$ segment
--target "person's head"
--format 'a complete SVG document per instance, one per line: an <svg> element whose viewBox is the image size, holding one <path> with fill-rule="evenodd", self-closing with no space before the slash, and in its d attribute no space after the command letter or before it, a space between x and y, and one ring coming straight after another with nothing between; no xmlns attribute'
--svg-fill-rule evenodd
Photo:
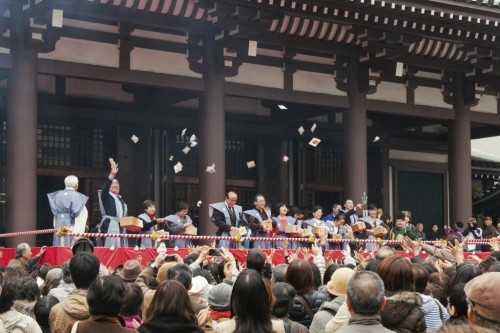
<svg viewBox="0 0 500 333"><path fill-rule="evenodd" d="M448 309L451 317L460 318L467 321L467 312L468 308L467 299L464 289L465 285L464 283L459 283L453 287L449 295Z"/></svg>
<svg viewBox="0 0 500 333"><path fill-rule="evenodd" d="M438 227L437 225L433 225L431 230L435 233L437 232L439 228Z"/></svg>
<svg viewBox="0 0 500 333"><path fill-rule="evenodd" d="M322 285L321 272L318 266L314 263L310 263L312 270L313 274L314 288L316 290Z"/></svg>
<svg viewBox="0 0 500 333"><path fill-rule="evenodd" d="M347 290L348 283L354 272L352 269L345 267L340 267L333 273L327 285L327 289L328 293L336 297L345 295Z"/></svg>
<svg viewBox="0 0 500 333"><path fill-rule="evenodd" d="M14 301L18 296L16 285L13 284L6 281L4 282L3 277L2 279L3 283L1 287L0 298L0 313L3 313L7 311L13 306L14 302ZM1 273L0 276L2 275Z"/></svg>
<svg viewBox="0 0 500 333"><path fill-rule="evenodd" d="M112 275L106 275L104 276L99 276L93 281L88 290L87 301L89 308L89 313L93 315L116 316L119 314L125 295L125 289L124 282L119 277Z"/></svg>
<svg viewBox="0 0 500 333"><path fill-rule="evenodd" d="M338 203L334 203L332 206L332 213L335 217L336 216L339 214L341 208L342 208L340 204Z"/></svg>
<svg viewBox="0 0 500 333"><path fill-rule="evenodd" d="M392 219L390 215L385 213L380 216L380 220L387 225L390 226L392 222L391 221Z"/></svg>
<svg viewBox="0 0 500 333"><path fill-rule="evenodd" d="M452 279L451 283L452 285L453 286L459 283L466 283L478 276L481 275L481 271L479 267L475 265L468 263L462 263L462 264L456 266L456 272Z"/></svg>
<svg viewBox="0 0 500 333"><path fill-rule="evenodd" d="M40 290L36 281L36 280L30 277L26 277L22 279L18 283L17 287L19 294L19 299L26 300L32 302L36 300L40 295Z"/></svg>
<svg viewBox="0 0 500 333"><path fill-rule="evenodd" d="M401 291L415 291L415 280L411 263L407 258L397 255L392 255L382 260L378 267L377 272L383 281L386 291L393 293Z"/></svg>
<svg viewBox="0 0 500 333"><path fill-rule="evenodd" d="M110 188L110 192L116 195L119 194L120 190L120 184L119 182L115 177L112 181Z"/></svg>
<svg viewBox="0 0 500 333"><path fill-rule="evenodd" d="M26 261L30 260L32 258L32 254L31 247L26 243L21 243L16 246L16 251L15 253L16 259L20 259Z"/></svg>
<svg viewBox="0 0 500 333"><path fill-rule="evenodd" d="M334 223L337 227L345 224L345 222L346 218L344 214L340 213L341 214L336 215L334 219Z"/></svg>
<svg viewBox="0 0 500 333"><path fill-rule="evenodd" d="M183 262L188 265L192 264L194 262L199 258L199 254L197 253L189 253L185 258L184 256Z"/></svg>
<svg viewBox="0 0 500 333"><path fill-rule="evenodd" d="M232 207L236 204L238 197L236 193L232 191L229 191L226 196L226 197L225 201L228 207Z"/></svg>
<svg viewBox="0 0 500 333"><path fill-rule="evenodd" d="M451 280L448 275L447 275L443 272L434 272L429 275L429 283L436 284L442 287L446 294L447 294L448 296L451 291Z"/></svg>
<svg viewBox="0 0 500 333"><path fill-rule="evenodd" d="M94 244L89 238L83 237L76 240L72 247L72 253L74 254L78 253L83 252L93 253L94 249Z"/></svg>
<svg viewBox="0 0 500 333"><path fill-rule="evenodd" d="M470 324L498 330L500 329L500 316L498 315L500 307L500 289L498 286L498 281L500 281L500 273L496 272L489 272L475 278L470 281L465 285L464 290L467 297L468 307L467 317Z"/></svg>
<svg viewBox="0 0 500 333"><path fill-rule="evenodd" d="M79 182L77 177L73 175L68 175L64 180L65 187L70 188L72 188L77 191Z"/></svg>
<svg viewBox="0 0 500 333"><path fill-rule="evenodd" d="M295 259L289 265L285 278L287 283L291 284L296 290L298 295L303 295L314 289L314 284L313 273L311 265L305 260Z"/></svg>
<svg viewBox="0 0 500 333"><path fill-rule="evenodd" d="M323 215L323 211L321 206L317 205L313 207L312 212L313 218L317 219L321 219L322 215Z"/></svg>
<svg viewBox="0 0 500 333"><path fill-rule="evenodd" d="M424 228L424 225L422 223L418 223L416 226L416 231L419 232L423 232Z"/></svg>
<svg viewBox="0 0 500 333"><path fill-rule="evenodd" d="M135 282L136 279L142 271L143 269L142 265L140 263L137 259L130 259L125 262L123 266L123 269L120 271L119 276L124 282Z"/></svg>
<svg viewBox="0 0 500 333"><path fill-rule="evenodd" d="M136 315L140 313L144 297L143 293L140 287L137 283L133 282L134 283L125 283L124 285L125 291L125 295L121 307L120 311L120 315L125 316L131 316Z"/></svg>
<svg viewBox="0 0 500 333"><path fill-rule="evenodd" d="M142 204L142 205L144 212L150 215L154 215L156 211L156 207L155 202L149 199L146 199Z"/></svg>
<svg viewBox="0 0 500 333"><path fill-rule="evenodd" d="M475 227L477 225L477 221L476 218L472 217L471 216L468 220L468 226L471 227Z"/></svg>
<svg viewBox="0 0 500 333"><path fill-rule="evenodd" d="M489 216L487 216L485 217L483 222L486 227L488 227L492 225L493 221L491 217Z"/></svg>
<svg viewBox="0 0 500 333"><path fill-rule="evenodd" d="M412 266L413 273L415 278L415 291L423 294L427 286L429 278L429 274L428 272L422 264L417 263L413 263Z"/></svg>
<svg viewBox="0 0 500 333"><path fill-rule="evenodd" d="M288 207L287 204L283 203L280 203L276 205L275 210L275 214L276 216L280 215L284 216L287 215L288 211Z"/></svg>
<svg viewBox="0 0 500 333"><path fill-rule="evenodd" d="M252 248L254 249L251 249L247 256L246 261L246 265L248 269L252 269L256 270L259 274L261 274L264 268L266 257L265 253L261 250L257 248Z"/></svg>
<svg viewBox="0 0 500 333"><path fill-rule="evenodd" d="M396 220L395 225L397 228L404 228L406 224L405 218L407 217L401 212L398 212L396 216Z"/></svg>
<svg viewBox="0 0 500 333"><path fill-rule="evenodd" d="M484 258L478 265L481 271L481 273L485 273L488 272L490 267L493 263L497 262L497 259L491 256L487 256L489 257Z"/></svg>
<svg viewBox="0 0 500 333"><path fill-rule="evenodd" d="M254 199L254 204L257 209L262 211L263 210L264 210L266 206L266 202L265 197L261 194L257 194Z"/></svg>
<svg viewBox="0 0 500 333"><path fill-rule="evenodd" d="M34 306L34 312L35 318L38 324L42 327L49 327L49 318L50 312L53 306L60 302L56 297L52 296L45 296L47 297L42 297L38 299Z"/></svg>
<svg viewBox="0 0 500 333"><path fill-rule="evenodd" d="M344 203L344 208L347 210L351 210L354 206L353 200L349 199L347 199Z"/></svg>
<svg viewBox="0 0 500 333"><path fill-rule="evenodd" d="M272 314L279 318L284 318L288 316L289 311L293 305L293 301L296 294L295 289L290 284L283 282L278 282L272 285L272 290L275 300L272 310Z"/></svg>
<svg viewBox="0 0 500 333"><path fill-rule="evenodd" d="M147 309L145 321L149 321L158 317L172 317L183 323L197 323L197 321L190 298L185 287L179 282L171 280L168 280L161 283L156 290L150 305Z"/></svg>
<svg viewBox="0 0 500 333"><path fill-rule="evenodd" d="M346 304L351 314L373 315L378 313L384 307L386 300L384 294L384 283L377 274L369 271L359 271L354 273L349 281L347 288Z"/></svg>
<svg viewBox="0 0 500 333"><path fill-rule="evenodd" d="M291 216L296 219L300 219L303 214L302 213L301 209L299 207L293 206L290 210L290 216Z"/></svg>
<svg viewBox="0 0 500 333"><path fill-rule="evenodd" d="M167 279L169 280L173 280L177 281L182 284L185 288L187 290L191 289L192 277L192 272L189 267L189 266L183 263L179 263L167 270Z"/></svg>
<svg viewBox="0 0 500 333"><path fill-rule="evenodd" d="M453 229L456 230L463 229L464 223L461 221L457 221L455 224Z"/></svg>
<svg viewBox="0 0 500 333"><path fill-rule="evenodd" d="M288 269L288 264L282 263L284 264L280 264L274 267L272 275L272 283L285 282L287 269Z"/></svg>
<svg viewBox="0 0 500 333"><path fill-rule="evenodd" d="M177 208L177 212L176 210L177 215L183 218L188 214L189 210L189 204L183 201L182 201L178 203Z"/></svg>
<svg viewBox="0 0 500 333"><path fill-rule="evenodd" d="M71 274L69 264L69 260L68 259L61 267L62 275L62 279L66 284L72 283Z"/></svg>
<svg viewBox="0 0 500 333"><path fill-rule="evenodd" d="M247 269L240 273L233 286L231 297L231 304L230 308L232 317L237 317L235 331L246 332L271 331L271 310L274 302L274 298L270 286L266 284L262 276L255 271Z"/></svg>
<svg viewBox="0 0 500 333"><path fill-rule="evenodd" d="M448 303L448 296L445 292L443 288L439 285L433 283L429 283L426 289L426 295L427 293L431 296L437 300L445 307L447 307Z"/></svg>
<svg viewBox="0 0 500 333"><path fill-rule="evenodd" d="M218 311L230 311L230 305L232 289L232 286L227 283L221 283L214 286L209 290L207 301L211 309Z"/></svg>
<svg viewBox="0 0 500 333"><path fill-rule="evenodd" d="M336 270L341 267L341 266L335 263L334 263L326 267L325 271L323 275L323 285L325 285L330 281L331 277Z"/></svg>
<svg viewBox="0 0 500 333"><path fill-rule="evenodd" d="M88 289L91 284L96 278L99 272L100 264L99 260L94 254L86 252L82 252L74 255L69 262L71 278L75 285L79 289Z"/></svg>

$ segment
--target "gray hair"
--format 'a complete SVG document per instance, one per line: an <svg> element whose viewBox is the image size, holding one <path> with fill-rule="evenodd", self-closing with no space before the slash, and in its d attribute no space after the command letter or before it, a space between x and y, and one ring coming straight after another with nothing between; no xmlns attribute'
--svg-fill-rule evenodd
<svg viewBox="0 0 500 333"><path fill-rule="evenodd" d="M272 276L273 283L280 282L285 282L285 278L288 267L288 264L279 264L273 269Z"/></svg>
<svg viewBox="0 0 500 333"><path fill-rule="evenodd" d="M64 181L66 187L68 187L75 188L78 184L78 179L77 177L73 175L70 175L66 177Z"/></svg>
<svg viewBox="0 0 500 333"><path fill-rule="evenodd" d="M30 248L29 244L25 243L21 243L16 246L16 255L15 253L16 258L21 258L25 252L29 250Z"/></svg>
<svg viewBox="0 0 500 333"><path fill-rule="evenodd" d="M369 315L376 314L380 311L381 305L384 299L384 294L385 292L383 280L375 273L370 271L359 271L354 273L349 281L347 291L347 297L351 305L352 311L356 314L364 314Z"/></svg>

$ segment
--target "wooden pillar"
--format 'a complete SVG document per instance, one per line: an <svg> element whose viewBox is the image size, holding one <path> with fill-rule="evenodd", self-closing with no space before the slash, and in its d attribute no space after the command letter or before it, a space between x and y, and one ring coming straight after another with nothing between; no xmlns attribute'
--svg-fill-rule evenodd
<svg viewBox="0 0 500 333"><path fill-rule="evenodd" d="M449 173L450 223L453 224L458 221L466 222L472 214L472 196L471 191L472 187L471 172L471 128L469 107L465 105L464 96L464 75L461 73L455 73L453 79L453 104L455 115L455 120L450 122L448 143L449 147Z"/></svg>
<svg viewBox="0 0 500 333"><path fill-rule="evenodd" d="M10 10L11 27L10 31L12 67L8 75L7 100L7 149L6 182L7 218L5 225L7 232L15 232L36 230L37 192L37 53L35 49L25 47L24 20L22 10L22 2L12 4ZM22 242L27 242L32 246L36 246L36 235L8 238L6 244L13 247Z"/></svg>
<svg viewBox="0 0 500 333"><path fill-rule="evenodd" d="M367 120L366 101L366 91L361 88L360 75L361 70L358 58L349 58L348 63L348 82L347 91L349 102L349 110L344 113L344 162L343 166L344 174L344 199L352 199L355 204L361 202L361 197L364 191L367 191Z"/></svg>
<svg viewBox="0 0 500 333"><path fill-rule="evenodd" d="M224 87L225 77L223 71L217 71L217 60L219 50L215 47L215 41L213 36L205 36L203 40L203 67L204 91L200 98L199 135L199 152L200 168L199 173L200 199L203 203L200 207L200 217L198 234L203 235L215 235L217 228L210 220L208 209L210 203L223 201L225 197L225 113L224 104L225 94ZM207 166L214 164L216 172L211 174L206 171Z"/></svg>

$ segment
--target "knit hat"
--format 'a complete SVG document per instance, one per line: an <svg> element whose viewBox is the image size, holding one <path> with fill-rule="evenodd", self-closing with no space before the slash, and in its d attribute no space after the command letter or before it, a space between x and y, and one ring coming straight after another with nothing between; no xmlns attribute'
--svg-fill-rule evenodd
<svg viewBox="0 0 500 333"><path fill-rule="evenodd" d="M352 269L345 267L340 267L333 273L330 280L327 285L327 289L329 293L335 296L339 296L346 295L348 283L350 279L354 272Z"/></svg>
<svg viewBox="0 0 500 333"><path fill-rule="evenodd" d="M232 286L226 283L221 283L212 287L208 294L208 302L211 308L217 311L222 311L230 309L230 303L232 290Z"/></svg>
<svg viewBox="0 0 500 333"><path fill-rule="evenodd" d="M140 263L137 259L132 259L127 261L126 261L119 275L124 281L129 281L134 282L140 273L142 272L143 268Z"/></svg>
<svg viewBox="0 0 500 333"><path fill-rule="evenodd" d="M75 242L72 247L72 251L74 255L75 254L79 252L89 252L93 253L94 251L94 243L89 239L85 237L82 237L75 241Z"/></svg>
<svg viewBox="0 0 500 333"><path fill-rule="evenodd" d="M188 293L190 297L193 302L197 302L200 298L206 300L207 300L208 296L208 294L212 286L210 285L206 279L202 276L197 276L192 278L192 285L190 289L189 288Z"/></svg>
<svg viewBox="0 0 500 333"><path fill-rule="evenodd" d="M494 322L500 322L500 319L498 313L500 306L500 289L498 286L498 282L500 279L500 272L488 272L473 279L466 284L464 288L465 293L469 301L473 303L473 310L480 316Z"/></svg>

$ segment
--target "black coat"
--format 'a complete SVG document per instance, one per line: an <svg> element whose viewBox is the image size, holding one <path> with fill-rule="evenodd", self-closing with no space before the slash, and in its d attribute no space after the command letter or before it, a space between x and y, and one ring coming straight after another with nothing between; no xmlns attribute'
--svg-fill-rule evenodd
<svg viewBox="0 0 500 333"><path fill-rule="evenodd" d="M311 324L313 318L311 318L307 310L301 297L296 295L293 302L293 306L289 313L290 319L303 325L309 328ZM313 314L313 315L318 311L320 307L324 302L328 301L328 295L322 292L316 291L312 291L302 296L307 302L307 303Z"/></svg>

